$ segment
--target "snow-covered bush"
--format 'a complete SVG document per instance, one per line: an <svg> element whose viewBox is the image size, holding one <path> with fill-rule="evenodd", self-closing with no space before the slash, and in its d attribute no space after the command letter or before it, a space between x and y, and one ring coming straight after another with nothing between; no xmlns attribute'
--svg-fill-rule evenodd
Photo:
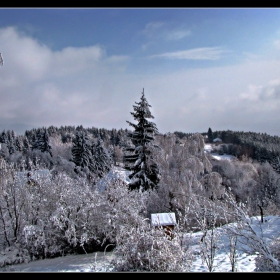
<svg viewBox="0 0 280 280"><path fill-rule="evenodd" d="M125 227L122 229L123 235L114 251L117 257L110 262L114 266L113 271L135 271L164 272L185 272L190 270L192 263L192 256L191 252L183 248L179 238L178 239L174 231L174 238L171 239L170 236L165 233L164 229L160 228L151 228L145 221L138 227Z"/></svg>
<svg viewBox="0 0 280 280"><path fill-rule="evenodd" d="M28 250L20 248L20 247L16 245L12 245L14 246L8 247L0 252L0 267L4 267L10 265L24 263L29 263L31 259Z"/></svg>
<svg viewBox="0 0 280 280"><path fill-rule="evenodd" d="M238 237L239 241L242 245L242 250L250 254L257 253L259 257L256 257L256 271L280 271L280 239L278 238L274 239L272 242L268 242L264 237L263 232L263 224L260 219L257 224L260 233L254 229L253 224L253 220L249 217L247 208L245 204L241 203L237 203L233 198L234 197L227 192L226 198L228 202L232 207L232 214L235 218L236 222L233 226L228 228L230 236L234 236Z"/></svg>
<svg viewBox="0 0 280 280"><path fill-rule="evenodd" d="M262 253L257 256L255 260L256 267L255 271L280 271L280 264L279 266L280 260L280 239L278 238L277 238L268 245L268 247L270 250L270 252L273 257L273 259L272 259L268 256L266 254Z"/></svg>

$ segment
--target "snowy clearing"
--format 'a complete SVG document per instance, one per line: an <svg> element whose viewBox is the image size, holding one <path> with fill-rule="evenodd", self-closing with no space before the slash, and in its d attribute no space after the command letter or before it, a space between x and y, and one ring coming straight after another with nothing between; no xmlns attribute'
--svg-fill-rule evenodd
<svg viewBox="0 0 280 280"><path fill-rule="evenodd" d="M219 160L234 160L237 158L231 155L226 154L220 155L217 153L213 153L213 148L212 144L205 144L204 149L205 153L207 153L211 155L214 159Z"/></svg>

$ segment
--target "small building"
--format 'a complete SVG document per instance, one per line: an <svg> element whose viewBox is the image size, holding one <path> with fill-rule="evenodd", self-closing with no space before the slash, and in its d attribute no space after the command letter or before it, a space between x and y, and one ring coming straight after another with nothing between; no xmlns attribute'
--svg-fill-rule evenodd
<svg viewBox="0 0 280 280"><path fill-rule="evenodd" d="M172 230L173 231L176 224L176 217L174 212L169 212L171 213L155 213L151 214L151 226L157 228L163 228L166 234L172 237L170 238L173 238Z"/></svg>
<svg viewBox="0 0 280 280"><path fill-rule="evenodd" d="M213 143L215 143L215 145L218 145L222 143L222 139L218 138L214 138L216 139L213 139Z"/></svg>
<svg viewBox="0 0 280 280"><path fill-rule="evenodd" d="M119 166L114 166L108 173L97 182L95 186L96 188L99 192L103 192L109 184L110 185L114 185L118 184L119 185L124 186L128 185L130 181L129 176L130 172Z"/></svg>

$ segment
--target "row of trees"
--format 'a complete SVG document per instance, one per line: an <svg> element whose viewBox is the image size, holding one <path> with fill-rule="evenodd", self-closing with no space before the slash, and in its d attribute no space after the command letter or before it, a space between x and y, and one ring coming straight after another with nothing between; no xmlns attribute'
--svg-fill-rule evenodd
<svg viewBox="0 0 280 280"><path fill-rule="evenodd" d="M76 166L76 173L79 168L87 173L95 175L98 178L102 178L111 168L113 163L112 158L108 151L104 146L102 139L99 137L96 142L90 140L86 132L82 130L76 132L76 136L73 140L73 146L71 150L72 154L72 160Z"/></svg>
<svg viewBox="0 0 280 280"><path fill-rule="evenodd" d="M154 159L154 149L159 149L159 147L153 144L154 136L159 133L155 123L148 121L149 118L154 118L151 113L149 107L151 107L146 100L143 89L141 101L136 103L132 114L137 123L128 122L134 129L134 131L127 131L126 139L124 139L122 129L120 134L115 128L110 132L105 130L91 129L84 129L81 125L76 128L72 127L61 127L61 142L66 144L71 143L71 157L67 157L69 161L75 164L73 171L78 175L85 176L94 183L108 172L116 161L124 162L126 169L132 172L130 176L131 181L130 188L144 190L156 188L159 181L159 172L158 167ZM16 164L25 157L25 161L28 162L28 157L32 158L34 163L35 158L39 155L47 161L46 165L53 168L56 163L61 162L61 158L54 157L52 149L50 135L56 136L58 131L54 126L47 128L35 129L26 132L24 136L16 136L13 130L3 131L0 138L0 143L2 143L1 153L4 158L11 162L17 160ZM103 139L105 139L105 145Z"/></svg>
<svg viewBox="0 0 280 280"><path fill-rule="evenodd" d="M226 145L225 146L227 153L232 154L236 156L240 159L244 156L252 159L262 163L266 162L266 161L270 163L274 170L280 173L280 137L276 136L272 136L265 133L246 132L240 131L233 131L229 130L225 131L218 131L212 132L210 127L207 134L210 144L215 138L219 137Z"/></svg>

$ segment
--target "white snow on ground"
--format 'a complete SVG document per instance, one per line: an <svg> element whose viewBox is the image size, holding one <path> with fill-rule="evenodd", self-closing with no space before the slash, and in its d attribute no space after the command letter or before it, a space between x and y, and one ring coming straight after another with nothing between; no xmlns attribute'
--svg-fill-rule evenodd
<svg viewBox="0 0 280 280"><path fill-rule="evenodd" d="M222 155L217 154L215 153L211 153L211 156L215 158L217 160L232 160L237 158L231 155L226 154Z"/></svg>
<svg viewBox="0 0 280 280"><path fill-rule="evenodd" d="M204 151L210 153L213 149L212 145L210 144L205 144L204 149Z"/></svg>
<svg viewBox="0 0 280 280"><path fill-rule="evenodd" d="M105 272L105 266L109 264L110 260L114 257L114 253L108 251L105 255L101 252L82 255L73 255L51 259L32 261L26 264L22 264L12 265L8 267L1 268L0 272L6 271L15 272ZM264 240L268 243L280 234L280 216L270 216L264 217L264 223L260 224L260 217L258 216L251 218L253 228L260 237L263 236ZM214 258L215 259L214 263L215 267L214 272L231 272L231 267L229 259L229 240L225 230L229 225L223 225L225 226L215 229L221 232L218 251ZM200 252L200 239L202 235L201 231L193 234L186 234L185 236L186 240L190 238L191 242L191 247L194 253L195 258L190 272L207 272L209 271L206 264L202 260ZM237 272L254 272L255 268L255 259L257 255L245 253L242 249L242 244L238 241L237 246L238 257L237 258Z"/></svg>
<svg viewBox="0 0 280 280"><path fill-rule="evenodd" d="M264 218L265 223L261 224L260 222L261 216L251 218L252 227L258 235L259 237L263 237L267 244L280 235L280 216L268 216ZM214 272L231 272L231 266L229 257L229 253L230 243L228 237L224 230L230 225L225 225L222 227L215 230L221 232L218 251L215 257L214 263L215 267ZM257 254L249 254L243 250L248 249L245 245L239 242L237 245L237 272L253 272L255 269L255 259L257 256ZM192 249L197 252L197 256L193 263L191 271L196 272L207 272L209 271L206 264L202 260L200 253L200 248L199 241L202 236L202 232L198 232L191 235L192 241Z"/></svg>
<svg viewBox="0 0 280 280"><path fill-rule="evenodd" d="M231 155L226 154L220 155L217 153L213 153L213 148L212 144L205 144L204 149L205 153L207 153L211 155L211 156L217 160L233 160L237 158Z"/></svg>

